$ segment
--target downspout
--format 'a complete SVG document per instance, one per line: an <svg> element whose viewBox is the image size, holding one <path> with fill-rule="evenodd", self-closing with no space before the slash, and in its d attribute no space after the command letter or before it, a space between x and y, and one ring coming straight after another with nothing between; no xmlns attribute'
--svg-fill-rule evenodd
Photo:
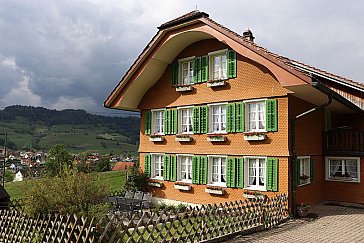
<svg viewBox="0 0 364 243"><path fill-rule="evenodd" d="M316 111L324 108L328 106L332 103L332 95L330 94L326 94L328 98L327 102L323 104L313 108L295 116L291 121L291 139L292 143L291 144L292 157L291 164L292 162L291 171L291 178L290 182L291 192L291 211L295 217L296 215L296 190L297 186L295 182L294 181L295 179L296 163L294 163L297 158L296 147L296 121L299 119ZM312 86L316 86L319 82L313 82Z"/></svg>

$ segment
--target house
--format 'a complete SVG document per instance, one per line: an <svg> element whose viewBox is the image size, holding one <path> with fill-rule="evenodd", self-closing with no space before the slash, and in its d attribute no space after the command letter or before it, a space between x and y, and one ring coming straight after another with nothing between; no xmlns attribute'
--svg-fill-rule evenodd
<svg viewBox="0 0 364 243"><path fill-rule="evenodd" d="M23 181L24 179L23 175L21 171L20 169L18 172L17 171L13 180L13 182Z"/></svg>
<svg viewBox="0 0 364 243"><path fill-rule="evenodd" d="M10 196L7 192L4 187L0 185L0 210L3 209L5 209L9 207L10 201Z"/></svg>
<svg viewBox="0 0 364 243"><path fill-rule="evenodd" d="M122 170L130 170L128 169L133 168L135 163L134 162L130 162L124 161L126 162L117 162L113 168L112 169L113 171Z"/></svg>
<svg viewBox="0 0 364 243"><path fill-rule="evenodd" d="M253 33L246 30L242 36L215 22L205 12L193 11L159 26L156 34L105 101L104 106L108 108L139 111L141 116L139 153L141 169L151 178L153 196L171 202L183 202L201 204L229 202L260 194L270 197L279 194L287 194L291 211L300 202L315 204L327 200L364 203L364 183L362 177L364 170L364 85L271 52L255 43Z"/></svg>

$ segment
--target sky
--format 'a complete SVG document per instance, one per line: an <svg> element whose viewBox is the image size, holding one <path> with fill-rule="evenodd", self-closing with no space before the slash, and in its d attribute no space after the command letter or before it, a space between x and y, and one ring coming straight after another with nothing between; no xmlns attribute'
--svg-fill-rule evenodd
<svg viewBox="0 0 364 243"><path fill-rule="evenodd" d="M0 109L12 105L21 105L40 106L52 109L83 109L91 113L103 115L116 115L120 112L103 108L104 101L151 39L157 32L157 27L166 22L196 9L208 13L213 20L240 34L249 28L255 36L255 42L273 52L359 82L364 82L364 13L364 1L358 0L347 1L343 0L227 0L223 1L215 0L35 0L0 0Z"/></svg>

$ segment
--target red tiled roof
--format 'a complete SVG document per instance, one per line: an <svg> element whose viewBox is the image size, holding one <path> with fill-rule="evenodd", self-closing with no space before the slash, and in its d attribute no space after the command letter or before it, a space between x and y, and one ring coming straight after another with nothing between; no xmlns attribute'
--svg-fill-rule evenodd
<svg viewBox="0 0 364 243"><path fill-rule="evenodd" d="M134 162L117 162L113 168L112 169L113 171L120 170L125 170L129 169L129 168L134 166Z"/></svg>
<svg viewBox="0 0 364 243"><path fill-rule="evenodd" d="M192 11L179 17L165 23L158 27L159 30L162 30L182 23L187 22L191 20L196 19L203 17L204 17L208 18L209 16L207 13L201 12L197 10L193 10L195 11Z"/></svg>

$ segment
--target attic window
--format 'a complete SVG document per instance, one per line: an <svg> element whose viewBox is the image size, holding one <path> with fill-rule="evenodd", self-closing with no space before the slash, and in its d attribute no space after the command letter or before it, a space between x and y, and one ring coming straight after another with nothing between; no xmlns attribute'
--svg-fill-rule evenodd
<svg viewBox="0 0 364 243"><path fill-rule="evenodd" d="M194 57L190 57L192 58L188 58L179 60L180 71L181 76L179 78L179 84L182 85L191 85L189 84L193 83L194 67Z"/></svg>
<svg viewBox="0 0 364 243"><path fill-rule="evenodd" d="M212 80L220 80L227 79L227 50L223 50L217 52L209 53L210 63L211 70L210 71Z"/></svg>

